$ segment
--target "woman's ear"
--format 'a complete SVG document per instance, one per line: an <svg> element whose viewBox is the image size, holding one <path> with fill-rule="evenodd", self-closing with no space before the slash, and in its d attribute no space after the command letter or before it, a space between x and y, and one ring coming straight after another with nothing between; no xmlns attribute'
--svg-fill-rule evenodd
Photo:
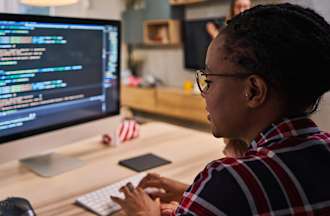
<svg viewBox="0 0 330 216"><path fill-rule="evenodd" d="M246 99L248 107L251 108L257 108L264 104L267 98L268 92L268 86L265 80L259 76L253 74L248 77L245 82L246 86L245 92L244 95Z"/></svg>

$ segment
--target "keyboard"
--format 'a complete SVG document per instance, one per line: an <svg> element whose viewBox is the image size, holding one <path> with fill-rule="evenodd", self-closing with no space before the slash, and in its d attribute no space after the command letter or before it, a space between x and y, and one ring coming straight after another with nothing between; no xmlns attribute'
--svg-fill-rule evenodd
<svg viewBox="0 0 330 216"><path fill-rule="evenodd" d="M81 196L76 199L76 204L77 204L101 216L106 216L111 214L121 209L121 207L117 204L111 200L110 196L116 196L122 198L124 198L124 194L120 192L119 191L120 188L130 182L136 187L142 179L146 174L145 173L141 173L124 179L118 182L112 184L103 188L97 190L86 194Z"/></svg>

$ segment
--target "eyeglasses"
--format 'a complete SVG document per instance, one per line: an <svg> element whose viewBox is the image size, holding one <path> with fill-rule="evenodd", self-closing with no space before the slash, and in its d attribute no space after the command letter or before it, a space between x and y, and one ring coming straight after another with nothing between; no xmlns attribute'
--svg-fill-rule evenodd
<svg viewBox="0 0 330 216"><path fill-rule="evenodd" d="M201 93L206 93L209 88L210 84L210 82L211 81L207 80L207 76L217 76L225 78L239 78L237 79L245 78L253 74L254 73L244 73L228 74L210 73L206 73L206 71L204 70L197 70L196 73L196 82L198 86Z"/></svg>

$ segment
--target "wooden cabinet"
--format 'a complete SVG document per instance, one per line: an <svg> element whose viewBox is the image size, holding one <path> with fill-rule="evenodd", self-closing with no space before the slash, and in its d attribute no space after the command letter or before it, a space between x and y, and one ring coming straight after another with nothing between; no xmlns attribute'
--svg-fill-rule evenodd
<svg viewBox="0 0 330 216"><path fill-rule="evenodd" d="M160 88L145 88L147 89L140 88L122 86L122 105L130 107L130 108L142 111L159 114L175 117L196 122L204 123L208 123L207 117L207 113L205 109L205 104L204 100L200 95L196 95L191 93L187 93L180 89L174 88L168 88L164 87Z"/></svg>
<svg viewBox="0 0 330 216"><path fill-rule="evenodd" d="M144 43L147 45L180 45L181 41L181 28L180 21L176 20L148 20L144 22Z"/></svg>
<svg viewBox="0 0 330 216"><path fill-rule="evenodd" d="M204 123L208 123L207 117L207 113L205 109L206 106L204 100L200 95L196 95L191 93L185 93L183 90L174 88L159 88L156 92L157 108L159 112L168 115L180 118Z"/></svg>
<svg viewBox="0 0 330 216"><path fill-rule="evenodd" d="M151 111L151 112L156 109L156 89L154 88L142 88L128 87L122 86L121 89L121 101L122 105L145 111Z"/></svg>

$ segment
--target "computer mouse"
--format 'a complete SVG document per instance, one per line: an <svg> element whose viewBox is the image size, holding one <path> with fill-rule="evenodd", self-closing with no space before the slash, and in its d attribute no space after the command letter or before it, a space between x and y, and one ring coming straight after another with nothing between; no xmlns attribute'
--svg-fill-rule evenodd
<svg viewBox="0 0 330 216"><path fill-rule="evenodd" d="M36 215L29 201L23 198L17 197L13 197L9 198L5 199L7 200L0 201L0 216L34 216Z"/></svg>

